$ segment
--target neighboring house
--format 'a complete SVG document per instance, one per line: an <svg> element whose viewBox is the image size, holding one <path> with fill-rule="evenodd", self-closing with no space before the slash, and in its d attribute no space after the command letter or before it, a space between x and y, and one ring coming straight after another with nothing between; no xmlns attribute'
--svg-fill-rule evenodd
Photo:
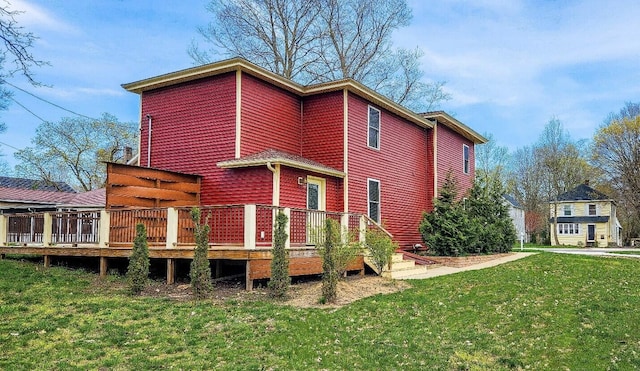
<svg viewBox="0 0 640 371"><path fill-rule="evenodd" d="M0 213L42 212L47 211L77 210L90 209L97 209L104 208L105 204L105 190L101 189L82 193L78 193L66 183L60 182L49 184L42 181L22 178L6 177L0 177Z"/></svg>
<svg viewBox="0 0 640 371"><path fill-rule="evenodd" d="M517 201L513 196L504 194L503 196L507 203L509 207L509 214L515 228L516 234L516 238L519 242L522 238L526 242L528 242L528 236L526 235L525 222L525 213L524 209Z"/></svg>
<svg viewBox="0 0 640 371"><path fill-rule="evenodd" d="M365 214L388 229L403 248L421 242L418 226L423 212L432 210L432 201L449 170L457 179L462 193L472 185L474 174L474 144L487 142L485 138L444 112L414 113L353 80L347 79L307 86L300 85L239 58L236 58L154 77L122 85L126 90L139 94L141 101L141 132L137 165L201 176L200 205L263 204L294 208Z"/></svg>
<svg viewBox="0 0 640 371"><path fill-rule="evenodd" d="M621 245L621 226L617 218L615 201L608 196L592 188L587 184L582 184L572 190L558 196L556 201L550 202L551 244L556 246L556 235L558 244L563 245L586 246L604 247ZM557 212L557 218L554 217Z"/></svg>

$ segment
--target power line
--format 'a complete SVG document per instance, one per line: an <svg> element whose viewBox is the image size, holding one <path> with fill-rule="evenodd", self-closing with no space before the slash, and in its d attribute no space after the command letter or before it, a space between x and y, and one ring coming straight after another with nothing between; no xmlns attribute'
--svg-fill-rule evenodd
<svg viewBox="0 0 640 371"><path fill-rule="evenodd" d="M15 85L3 79L0 82L4 83L33 97L55 107L70 113L78 116L97 121L97 119L81 114L63 107L59 105L38 96ZM17 103L22 107L29 112L33 114L34 113L27 109L22 105ZM34 114L34 115L44 122L46 121ZM13 101L18 103L15 100Z"/></svg>
<svg viewBox="0 0 640 371"><path fill-rule="evenodd" d="M0 141L0 144L19 151L22 150L6 143Z"/></svg>
<svg viewBox="0 0 640 371"><path fill-rule="evenodd" d="M12 101L20 106L28 112L43 122L46 122L46 120L45 120L39 116L22 104L16 100L12 97L9 98L12 100Z"/></svg>

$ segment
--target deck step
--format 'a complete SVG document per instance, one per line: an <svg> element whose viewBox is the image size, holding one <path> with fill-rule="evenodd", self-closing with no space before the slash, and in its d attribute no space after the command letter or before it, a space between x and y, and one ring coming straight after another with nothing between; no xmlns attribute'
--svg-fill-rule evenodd
<svg viewBox="0 0 640 371"><path fill-rule="evenodd" d="M396 279L426 273L427 267L423 265L416 265L416 262L414 260L404 259L403 253L394 253L392 257L390 270L389 268L384 269L381 276Z"/></svg>

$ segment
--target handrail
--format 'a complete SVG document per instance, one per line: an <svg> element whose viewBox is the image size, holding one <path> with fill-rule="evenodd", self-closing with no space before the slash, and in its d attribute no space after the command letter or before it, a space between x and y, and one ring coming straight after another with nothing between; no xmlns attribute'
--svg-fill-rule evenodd
<svg viewBox="0 0 640 371"><path fill-rule="evenodd" d="M386 234L391 238L393 238L393 235L378 223L372 219L367 215L365 214L361 214L365 217L366 221L370 224L373 224L375 227L379 229Z"/></svg>

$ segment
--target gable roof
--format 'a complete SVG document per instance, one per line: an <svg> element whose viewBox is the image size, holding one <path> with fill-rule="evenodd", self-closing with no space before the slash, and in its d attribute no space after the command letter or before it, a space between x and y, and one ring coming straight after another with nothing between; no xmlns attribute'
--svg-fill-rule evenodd
<svg viewBox="0 0 640 371"><path fill-rule="evenodd" d="M600 200L610 200L611 198L603 193L596 190L585 184L582 184L569 191L559 195L556 200L559 201L577 201Z"/></svg>
<svg viewBox="0 0 640 371"><path fill-rule="evenodd" d="M264 166L270 164L277 164L284 165L289 167L301 169L332 176L344 179L345 173L335 168L329 167L315 161L296 155L273 149L269 149L264 151L246 156L241 158L222 161L217 163L218 167L229 169L230 168L239 168L255 166Z"/></svg>
<svg viewBox="0 0 640 371"><path fill-rule="evenodd" d="M419 126L426 128L433 128L432 122L387 98L353 79L344 79L328 82L304 86L258 66L242 58L237 57L221 61L185 69L121 85L125 90L139 94L147 91L231 72L241 71L302 97L312 95L342 90L346 90L364 98L369 101Z"/></svg>
<svg viewBox="0 0 640 371"><path fill-rule="evenodd" d="M66 192L75 193L76 191L70 186L64 182L47 182L40 180L0 176L0 188L22 189L33 190L59 192Z"/></svg>

